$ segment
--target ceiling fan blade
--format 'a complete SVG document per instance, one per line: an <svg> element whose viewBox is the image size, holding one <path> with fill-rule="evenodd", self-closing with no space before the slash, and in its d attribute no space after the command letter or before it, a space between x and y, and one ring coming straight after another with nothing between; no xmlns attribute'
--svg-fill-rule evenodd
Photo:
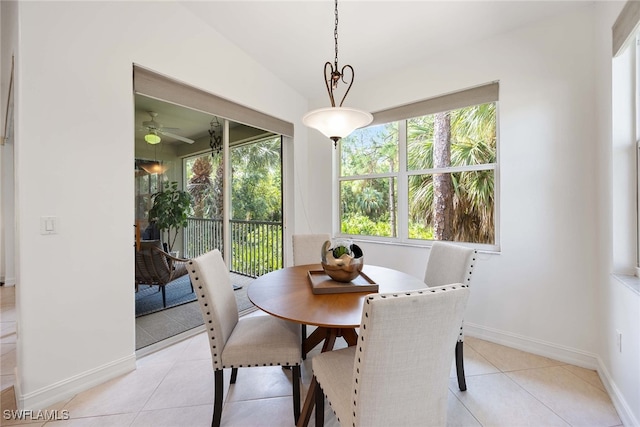
<svg viewBox="0 0 640 427"><path fill-rule="evenodd" d="M162 134L176 139L190 144L194 143L194 140L187 138L168 132L167 132L163 129L159 131Z"/></svg>

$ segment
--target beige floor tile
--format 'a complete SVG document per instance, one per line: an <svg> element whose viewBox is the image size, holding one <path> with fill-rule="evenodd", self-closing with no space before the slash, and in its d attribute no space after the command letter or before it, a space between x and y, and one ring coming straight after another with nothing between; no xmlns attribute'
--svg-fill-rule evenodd
<svg viewBox="0 0 640 427"><path fill-rule="evenodd" d="M463 355L464 353L464 366L465 376L479 375L491 373L497 373L501 371L492 364L478 352L468 345L464 345ZM455 362L455 357L453 357L450 373L450 378L457 378L457 372Z"/></svg>
<svg viewBox="0 0 640 427"><path fill-rule="evenodd" d="M211 425L213 409L213 405L200 405L181 408L173 408L149 411L141 411L137 416L130 427L170 427L187 426L192 427L207 426Z"/></svg>
<svg viewBox="0 0 640 427"><path fill-rule="evenodd" d="M0 344L7 344L16 343L16 324L14 320L9 322L0 322Z"/></svg>
<svg viewBox="0 0 640 427"><path fill-rule="evenodd" d="M222 416L221 425L225 427L271 427L276 426L281 427L294 426L293 410L290 396L255 400L230 402L224 405Z"/></svg>
<svg viewBox="0 0 640 427"><path fill-rule="evenodd" d="M6 307L11 307L15 306L15 286L0 286L0 308L4 309Z"/></svg>
<svg viewBox="0 0 640 427"><path fill-rule="evenodd" d="M570 424L574 426L613 426L621 422L608 395L603 391L583 380L562 367L539 368L507 373L507 375Z"/></svg>
<svg viewBox="0 0 640 427"><path fill-rule="evenodd" d="M201 405L213 404L214 373L210 362L205 360L175 362L165 377L151 396L144 406L144 411L159 409L176 408Z"/></svg>
<svg viewBox="0 0 640 427"><path fill-rule="evenodd" d="M554 360L490 342L470 337L465 337L465 347L468 345L499 369L504 372L513 371L523 369L528 369L563 365L563 363Z"/></svg>
<svg viewBox="0 0 640 427"><path fill-rule="evenodd" d="M94 417L80 418L75 418L67 420L51 422L47 423L46 426L65 427L112 427L116 426L121 427L130 426L136 416L135 412L126 414L119 414Z"/></svg>
<svg viewBox="0 0 640 427"><path fill-rule="evenodd" d="M482 426L503 427L538 426L550 427L555 426L566 426L570 425L504 374L500 373L467 377L467 391L461 393L457 388L457 381L451 378L449 388Z"/></svg>
<svg viewBox="0 0 640 427"><path fill-rule="evenodd" d="M1 375L0 378L0 390L4 391L6 389L10 387L15 385L15 375L11 374L12 375Z"/></svg>
<svg viewBox="0 0 640 427"><path fill-rule="evenodd" d="M563 368L571 372L587 382L605 392L606 392L606 389L600 378L600 377L597 371L584 368L572 365L562 365Z"/></svg>
<svg viewBox="0 0 640 427"><path fill-rule="evenodd" d="M207 360L211 361L211 353L209 347L209 341L208 336L206 332L203 332L188 340L187 346L185 350L181 356L181 360Z"/></svg>
<svg viewBox="0 0 640 427"><path fill-rule="evenodd" d="M64 409L69 410L71 418L78 418L127 413L136 413L140 411L169 371L172 365L168 364L156 364L140 367L136 370L111 380L77 395L66 404Z"/></svg>
<svg viewBox="0 0 640 427"><path fill-rule="evenodd" d="M0 409L5 410L10 410L17 409L14 387L10 386L2 390L0 395L1 397L0 405Z"/></svg>
<svg viewBox="0 0 640 427"><path fill-rule="evenodd" d="M480 427L481 425L457 398L453 392L449 391L448 395L447 410L447 427Z"/></svg>
<svg viewBox="0 0 640 427"><path fill-rule="evenodd" d="M14 343L4 343L0 344L0 355L3 355L11 351L15 351L17 345Z"/></svg>
<svg viewBox="0 0 640 427"><path fill-rule="evenodd" d="M277 397L288 396L292 396L292 387L291 370L285 369L279 366L263 367L239 368L238 373L237 380L235 384L231 386L227 395L227 402L250 400Z"/></svg>
<svg viewBox="0 0 640 427"><path fill-rule="evenodd" d="M16 312L15 307L11 306L4 306L1 308L0 317L0 322L15 322L16 320Z"/></svg>
<svg viewBox="0 0 640 427"><path fill-rule="evenodd" d="M9 375L14 374L14 369L16 366L16 358L17 352L14 344L12 344L13 349L9 349L5 354L4 349L0 361L0 373L3 375ZM11 345L7 345L8 348Z"/></svg>

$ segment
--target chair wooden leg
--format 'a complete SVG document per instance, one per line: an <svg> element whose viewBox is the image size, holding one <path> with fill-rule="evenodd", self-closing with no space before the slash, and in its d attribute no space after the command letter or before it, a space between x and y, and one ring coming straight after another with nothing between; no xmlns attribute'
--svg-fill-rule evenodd
<svg viewBox="0 0 640 427"><path fill-rule="evenodd" d="M293 396L293 402L294 418L296 424L299 420L300 414L300 388L301 370L300 365L292 367Z"/></svg>
<svg viewBox="0 0 640 427"><path fill-rule="evenodd" d="M311 413L315 405L315 393L317 381L315 376L313 376L307 392L301 414L296 425L298 427L307 427L310 419Z"/></svg>
<svg viewBox="0 0 640 427"><path fill-rule="evenodd" d="M237 378L238 368L232 368L231 378L230 380L230 384L235 384Z"/></svg>
<svg viewBox="0 0 640 427"><path fill-rule="evenodd" d="M212 427L219 427L221 424L221 418L223 398L224 387L223 382L223 370L216 370L214 373L214 407L213 412Z"/></svg>
<svg viewBox="0 0 640 427"><path fill-rule="evenodd" d="M305 346L305 341L307 337L307 331L306 324L302 324L301 327L302 343L301 341L302 355L302 359L305 360L306 360L306 353L304 348Z"/></svg>
<svg viewBox="0 0 640 427"><path fill-rule="evenodd" d="M458 383L460 391L466 391L467 387L466 388L466 383L464 371L463 348L463 341L459 341L456 343L455 352L456 367Z"/></svg>
<svg viewBox="0 0 640 427"><path fill-rule="evenodd" d="M315 420L316 426L324 426L324 403L325 397L320 384L316 381L315 396Z"/></svg>
<svg viewBox="0 0 640 427"><path fill-rule="evenodd" d="M162 293L163 307L167 308L166 307L166 293L165 286L161 286Z"/></svg>

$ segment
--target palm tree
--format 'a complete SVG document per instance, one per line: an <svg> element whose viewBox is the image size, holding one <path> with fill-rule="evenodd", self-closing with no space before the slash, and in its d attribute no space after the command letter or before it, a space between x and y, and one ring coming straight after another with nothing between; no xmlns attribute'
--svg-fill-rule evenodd
<svg viewBox="0 0 640 427"><path fill-rule="evenodd" d="M446 231L446 226L439 225L443 221L450 221L452 233L446 240L463 241L482 243L493 243L495 234L494 219L494 174L492 170L411 176L409 180L410 204L410 217L412 221L434 224L434 238L442 241L444 236L438 227ZM496 161L495 104L489 103L451 111L449 124L450 138L450 166L474 165L492 163ZM434 146L436 123L439 119L437 114L409 121L409 137L408 162L410 170L430 169L436 167L446 167L446 151L437 155ZM451 200L452 208L444 219L438 216L445 212L447 199L436 193L448 184L438 182L442 175L449 177L453 191ZM446 126L446 122L441 119L437 126ZM446 150L446 146L438 148Z"/></svg>
<svg viewBox="0 0 640 427"><path fill-rule="evenodd" d="M212 169L213 169L209 155L199 157L195 160L192 166L191 171L193 175L189 180L187 185L187 189L192 198L192 206L195 218L205 218L208 210L207 207L210 206L210 199L212 195L213 185L211 178Z"/></svg>

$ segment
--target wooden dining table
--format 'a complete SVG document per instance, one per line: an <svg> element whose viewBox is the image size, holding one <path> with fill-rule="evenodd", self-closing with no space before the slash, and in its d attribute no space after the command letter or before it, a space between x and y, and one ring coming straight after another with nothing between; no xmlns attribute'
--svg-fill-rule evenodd
<svg viewBox="0 0 640 427"><path fill-rule="evenodd" d="M372 292L354 292L319 294L313 293L308 272L322 270L321 264L309 264L280 269L256 278L248 287L247 294L251 302L265 312L282 319L317 327L304 341L302 345L303 356L323 341L322 352L332 350L337 338L342 336L350 346L357 343L356 329L360 326L363 306L366 296ZM378 286L378 293L392 293L425 288L426 286L422 280L400 271L389 268L365 264L362 272ZM315 378L313 378L298 422L298 426L307 424L314 404Z"/></svg>

